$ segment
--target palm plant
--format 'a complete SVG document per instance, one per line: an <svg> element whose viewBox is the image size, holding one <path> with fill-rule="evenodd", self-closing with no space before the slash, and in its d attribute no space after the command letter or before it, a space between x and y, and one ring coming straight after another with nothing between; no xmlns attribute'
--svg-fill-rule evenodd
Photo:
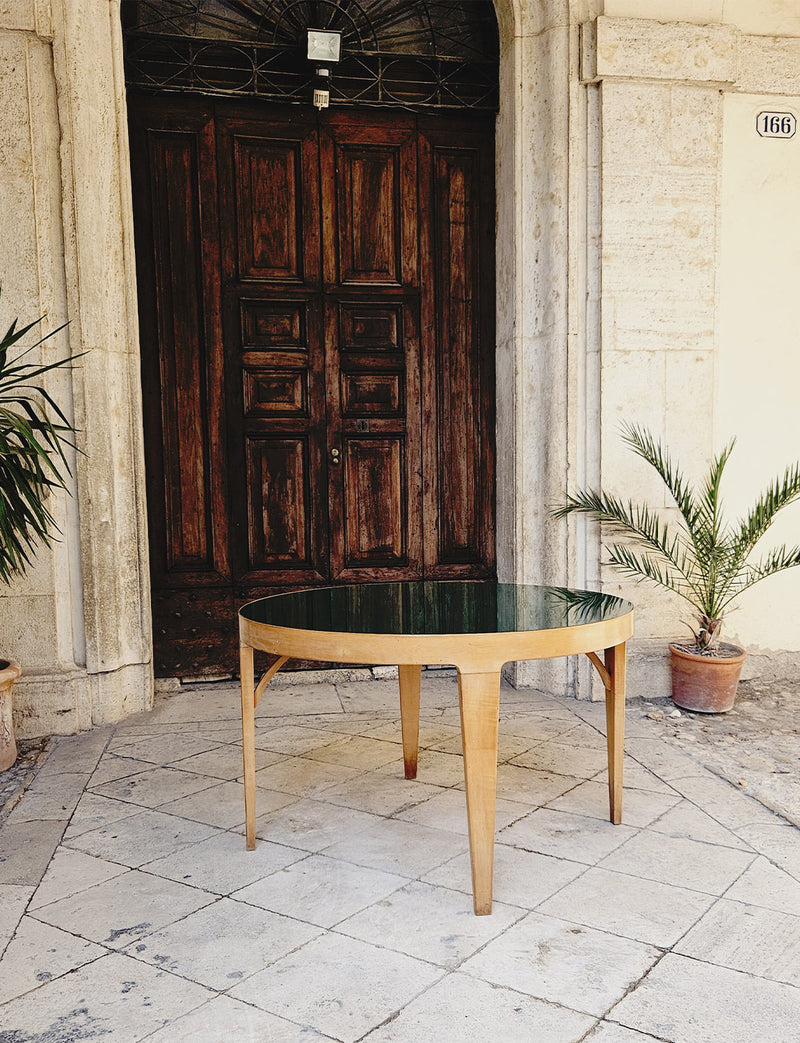
<svg viewBox="0 0 800 1043"><path fill-rule="evenodd" d="M43 320L39 319L19 329L15 320L0 341L0 580L7 583L26 572L38 544L50 545L51 531L58 528L47 504L51 491L56 488L66 488L66 478L71 472L64 449L75 447L70 439L75 429L48 392L37 383L45 373L72 362L69 358L46 365L34 365L21 360L52 334L42 337L12 360L8 352Z"/></svg>
<svg viewBox="0 0 800 1043"><path fill-rule="evenodd" d="M659 474L679 511L674 525L663 520L654 509L598 491L582 490L567 498L566 503L553 512L559 519L574 513L584 514L606 524L611 533L627 540L608 545L608 562L629 577L646 580L676 593L692 606L697 620L694 651L710 655L718 654L719 633L723 618L731 603L746 590L771 575L800 565L800 547L776 546L754 562L749 559L779 511L800 497L800 462L796 462L772 482L747 514L730 525L723 516L721 486L724 470L736 440L731 440L712 461L700 487L692 488L663 446L645 428L631 424L623 425L623 441Z"/></svg>

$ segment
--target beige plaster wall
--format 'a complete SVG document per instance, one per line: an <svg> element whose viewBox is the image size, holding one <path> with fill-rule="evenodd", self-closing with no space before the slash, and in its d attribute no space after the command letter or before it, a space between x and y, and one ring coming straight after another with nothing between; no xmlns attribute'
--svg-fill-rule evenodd
<svg viewBox="0 0 800 1043"><path fill-rule="evenodd" d="M800 457L800 319L797 311L800 264L800 132L789 140L760 138L756 130L756 119L763 110L791 111L800 120L800 98L730 94L725 97L723 110L722 199L720 271L720 322L716 398L716 440L719 445L735 434L738 443L728 467L727 505L734 516L744 515L772 478ZM740 609L730 616L728 631L752 651L782 649L800 651L800 623L794 607L800 603L800 568L767 580L743 596ZM762 551L777 541L800 544L800 502L787 509L761 543Z"/></svg>
<svg viewBox="0 0 800 1043"><path fill-rule="evenodd" d="M695 24L628 17L645 11L653 17L681 16L677 4L605 3L606 15L585 30L583 78L599 85L602 101L601 188L601 479L605 488L667 508L659 480L620 445L617 426L623 418L646 424L675 450L690 476L698 476L726 436L739 433L741 458L731 462L731 508L740 505L797 451L799 428L786 391L769 400L770 386L796 387L800 373L797 352L787 346L799 329L789 304L800 270L793 228L797 228L797 150L792 143L769 141L766 151L756 143L753 106L789 109L799 92L800 41L734 29L728 5L724 24L702 24L722 17L721 5L697 4ZM790 611L800 577L786 575L751 596L729 622L728 636L740 638L754 653L749 671L798 673L799 634ZM644 585L621 582L616 573L603 568L604 587L627 594L638 607L631 682L639 694L666 694L663 640L688 631L680 625L687 614L680 601ZM776 284L784 294L763 328L745 302L751 282L755 299L764 307ZM756 482L753 468L767 449L777 459ZM783 533L797 530L797 513L785 520ZM746 101L743 95L757 91L763 96ZM609 9L626 17L608 17Z"/></svg>

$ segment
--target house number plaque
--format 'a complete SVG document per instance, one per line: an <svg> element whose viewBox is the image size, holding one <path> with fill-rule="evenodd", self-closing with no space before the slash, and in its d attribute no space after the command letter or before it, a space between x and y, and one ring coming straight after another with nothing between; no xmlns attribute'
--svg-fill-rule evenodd
<svg viewBox="0 0 800 1043"><path fill-rule="evenodd" d="M773 138L792 138L796 132L797 121L795 115L790 112L765 111L758 114L756 124L758 136Z"/></svg>

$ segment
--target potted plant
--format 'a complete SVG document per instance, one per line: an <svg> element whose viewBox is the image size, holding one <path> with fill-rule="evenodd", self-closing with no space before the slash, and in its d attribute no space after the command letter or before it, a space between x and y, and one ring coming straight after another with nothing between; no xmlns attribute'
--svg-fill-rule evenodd
<svg viewBox="0 0 800 1043"><path fill-rule="evenodd" d="M26 573L38 544L50 545L51 531L57 527L47 504L52 490L63 487L70 470L64 448L74 447L70 439L74 429L60 408L38 381L47 371L70 364L69 357L47 365L35 365L22 360L52 334L46 335L13 358L9 357L10 350L43 320L39 319L19 329L15 320L0 341L0 581L7 584ZM16 660L0 658L0 772L13 765L17 753L12 721L12 685L22 670Z"/></svg>
<svg viewBox="0 0 800 1043"><path fill-rule="evenodd" d="M691 627L694 641L671 644L673 700L681 707L700 712L725 712L732 707L745 653L740 647L719 641L722 621L731 604L746 590L771 575L800 565L800 547L776 546L752 562L753 551L781 510L800 497L800 461L794 464L772 482L746 515L731 525L723 517L720 491L724 470L734 445L734 439L712 460L701 486L692 488L665 448L643 426L623 425L623 441L659 474L679 512L674 522L664 521L655 509L599 491L582 490L567 498L566 503L553 511L557 518L580 512L605 524L611 535L625 538L608 546L608 563L628 576L649 581L676 593L692 606L697 624Z"/></svg>

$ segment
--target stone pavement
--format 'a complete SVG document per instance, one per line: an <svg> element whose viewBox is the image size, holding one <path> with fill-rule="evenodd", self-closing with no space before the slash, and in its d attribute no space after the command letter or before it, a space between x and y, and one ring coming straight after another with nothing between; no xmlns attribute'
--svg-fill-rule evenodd
<svg viewBox="0 0 800 1043"><path fill-rule="evenodd" d="M623 825L607 822L603 706L555 699L538 692L502 690L494 914L478 918L472 912L455 677L426 673L423 684L419 780L403 780L396 681L271 685L257 713L258 847L244 851L238 691L226 683L159 696L154 712L84 734L54 740L34 780L0 829L0 1043L58 1043L107 1037L117 1043L357 1041L376 1043L468 1043L472 1041L634 1043L655 1039L689 1043L791 1043L800 1039L800 829L747 793L769 750L731 742L726 770L713 760L739 719L659 718L658 707L633 703L628 712Z"/></svg>

